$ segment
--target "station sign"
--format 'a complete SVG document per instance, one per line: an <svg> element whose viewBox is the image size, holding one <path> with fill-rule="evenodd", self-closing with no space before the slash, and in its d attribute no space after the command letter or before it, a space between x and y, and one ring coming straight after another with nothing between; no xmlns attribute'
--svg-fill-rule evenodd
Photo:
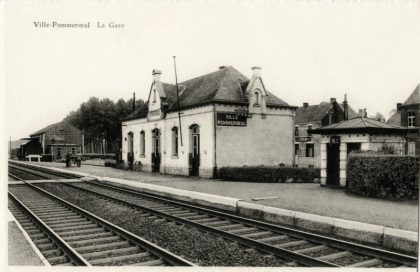
<svg viewBox="0 0 420 272"><path fill-rule="evenodd" d="M237 126L242 127L247 126L247 117L243 115L236 113L222 113L218 112L217 115L216 122L217 126Z"/></svg>
<svg viewBox="0 0 420 272"><path fill-rule="evenodd" d="M330 139L330 144L334 144L339 145L340 143L340 137L338 136L331 136Z"/></svg>

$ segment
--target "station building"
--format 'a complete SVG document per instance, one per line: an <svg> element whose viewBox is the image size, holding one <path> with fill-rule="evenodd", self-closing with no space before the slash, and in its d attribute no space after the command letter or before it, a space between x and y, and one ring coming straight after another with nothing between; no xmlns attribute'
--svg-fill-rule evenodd
<svg viewBox="0 0 420 272"><path fill-rule="evenodd" d="M161 71L154 70L146 109L138 109L125 119L122 124L122 156L125 163L142 171L205 177L215 177L220 167L265 166L292 165L294 161L293 138L294 118L296 107L291 106L267 90L260 75L261 68L253 66L250 80L235 69L230 67L220 67L218 71L185 81L178 84L179 100L177 98L177 86L160 81Z"/></svg>
<svg viewBox="0 0 420 272"><path fill-rule="evenodd" d="M82 132L78 129L70 124L64 121L52 124L42 129L35 132L30 135L31 140L34 140L40 143L42 148L42 154L50 154L53 160L58 160L63 158L68 153L75 154L79 153L83 153L83 141L84 141Z"/></svg>
<svg viewBox="0 0 420 272"><path fill-rule="evenodd" d="M320 153L321 185L325 185L335 187L347 187L347 162L348 154L353 151L377 151L385 145L393 147L399 154L404 155L407 142L406 135L413 134L418 135L419 128L415 127L410 128L397 126L389 124L372 119L366 117L366 111L361 111L357 117L342 121L332 125L311 130L309 133L313 135L320 135L321 139L320 148Z"/></svg>
<svg viewBox="0 0 420 272"><path fill-rule="evenodd" d="M336 98L330 98L330 102L322 102L316 105L310 105L305 102L302 107L299 107L296 112L294 132L295 140L295 163L300 167L313 167L320 168L320 157L321 135L309 135L308 130L314 129L340 122L350 118L357 117L357 113L348 104L346 94L344 100L341 104L337 102Z"/></svg>

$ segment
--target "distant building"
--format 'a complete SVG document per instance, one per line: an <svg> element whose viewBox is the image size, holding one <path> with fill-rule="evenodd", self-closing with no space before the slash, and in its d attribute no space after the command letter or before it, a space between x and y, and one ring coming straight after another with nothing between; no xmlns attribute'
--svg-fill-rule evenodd
<svg viewBox="0 0 420 272"><path fill-rule="evenodd" d="M414 90L404 103L397 103L397 108L395 113L391 116L387 122L389 124L406 127L420 127L420 83ZM407 134L406 154L411 155L420 155L420 140L417 134Z"/></svg>
<svg viewBox="0 0 420 272"><path fill-rule="evenodd" d="M122 124L122 157L127 165L134 165L144 171L205 177L213 177L217 175L217 169L228 166L235 167L264 165L269 166L277 166L281 164L292 165L294 160L293 149L293 118L296 107L291 106L267 90L260 75L261 67L252 67L253 74L250 80L232 67L222 66L218 71L179 83L179 108L178 104L176 86L160 82L160 71L153 70L154 79L151 85L146 111L139 109L125 119ZM181 113L179 118L178 109Z"/></svg>
<svg viewBox="0 0 420 272"><path fill-rule="evenodd" d="M82 152L83 140L83 135L81 131L75 127L64 121L48 126L30 135L31 139L35 140L41 143L42 150L42 154L51 154L53 160L62 159L67 153L76 154Z"/></svg>
<svg viewBox="0 0 420 272"><path fill-rule="evenodd" d="M9 153L9 158L23 160L25 160L27 155L41 155L42 151L42 149L41 144L37 141L30 138L22 138L22 139L10 142Z"/></svg>
<svg viewBox="0 0 420 272"><path fill-rule="evenodd" d="M341 104L338 103L335 98L331 98L329 102L323 102L318 105L310 105L307 103L303 103L303 106L297 109L296 114L294 131L295 141L294 140L295 148L295 163L300 166L307 167L307 166L320 167L320 151L321 135L309 135L308 130L314 129L340 122L348 118L352 118L357 116L357 113L348 105L346 100Z"/></svg>

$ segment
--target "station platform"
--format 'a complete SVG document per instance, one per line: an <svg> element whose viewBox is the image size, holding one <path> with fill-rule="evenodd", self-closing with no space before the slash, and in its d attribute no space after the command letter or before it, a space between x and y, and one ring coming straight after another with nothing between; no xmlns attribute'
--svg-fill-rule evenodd
<svg viewBox="0 0 420 272"><path fill-rule="evenodd" d="M395 201L360 197L346 193L345 190L322 187L318 184L305 183L301 184L233 182L191 177L165 175L156 173L137 172L106 167L87 165L80 167L66 168L64 163L32 163L34 164L76 171L100 177L108 177L121 179L198 192L240 199L252 203L318 215L355 221L410 231L418 231L419 220L418 201Z"/></svg>
<svg viewBox="0 0 420 272"><path fill-rule="evenodd" d="M9 210L7 211L8 229L8 266L43 266L47 264L42 260L39 252L30 240L28 236L24 235L16 220Z"/></svg>

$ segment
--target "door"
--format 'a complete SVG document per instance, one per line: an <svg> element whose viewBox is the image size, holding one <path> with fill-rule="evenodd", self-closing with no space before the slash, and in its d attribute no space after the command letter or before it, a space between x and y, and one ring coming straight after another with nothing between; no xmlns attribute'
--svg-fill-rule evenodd
<svg viewBox="0 0 420 272"><path fill-rule="evenodd" d="M339 186L339 164L340 148L340 144L334 143L328 143L327 146L327 178L326 185L329 186Z"/></svg>
<svg viewBox="0 0 420 272"><path fill-rule="evenodd" d="M131 132L129 134L128 132L128 137L127 141L128 141L127 159L130 170L131 169L133 168L134 157L133 146L133 141L134 141L133 137L133 133Z"/></svg>
<svg viewBox="0 0 420 272"><path fill-rule="evenodd" d="M190 171L189 175L192 176L199 176L200 156L200 138L199 129L198 125L194 125L190 128L191 134L191 144L190 163L189 167Z"/></svg>
<svg viewBox="0 0 420 272"><path fill-rule="evenodd" d="M160 133L159 129L154 129L152 132L152 156L152 172L160 172L160 164L161 160L160 151Z"/></svg>

